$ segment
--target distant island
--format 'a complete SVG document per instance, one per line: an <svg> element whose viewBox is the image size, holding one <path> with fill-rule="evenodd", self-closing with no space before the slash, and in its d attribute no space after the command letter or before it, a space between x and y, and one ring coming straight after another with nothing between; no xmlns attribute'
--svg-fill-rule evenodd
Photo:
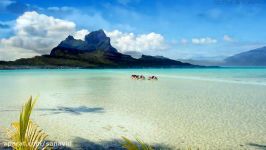
<svg viewBox="0 0 266 150"><path fill-rule="evenodd" d="M189 63L185 63L167 58L163 57L143 55L138 59L134 58L129 55L123 54L117 51L117 49L112 46L110 42L110 38L106 36L103 30L97 30L99 31L94 31L85 36L85 40L76 40L73 36L69 36L56 47L52 49L49 55L36 56L32 58L24 58L13 61L0 61L0 69L10 69L45 68L175 68L202 67L197 65L193 65Z"/></svg>
<svg viewBox="0 0 266 150"><path fill-rule="evenodd" d="M229 57L224 60L225 64L225 65L234 66L266 66L266 47L262 47L260 48L259 48L252 50L240 53Z"/></svg>
<svg viewBox="0 0 266 150"><path fill-rule="evenodd" d="M265 67L266 65L266 46L258 48L251 50L250 50L235 54L231 56L225 57L224 58L222 57L202 58L186 59L180 59L177 61L180 61L193 64L208 66L222 66L226 67L230 66L237 67Z"/></svg>

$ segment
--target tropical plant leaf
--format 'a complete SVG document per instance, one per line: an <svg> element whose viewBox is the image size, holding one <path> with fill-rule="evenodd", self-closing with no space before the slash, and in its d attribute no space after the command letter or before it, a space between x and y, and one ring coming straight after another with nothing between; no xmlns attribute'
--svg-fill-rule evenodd
<svg viewBox="0 0 266 150"><path fill-rule="evenodd" d="M137 138L136 137L137 142L141 145L142 150L153 150L153 149L150 145L146 144L141 140Z"/></svg>
<svg viewBox="0 0 266 150"><path fill-rule="evenodd" d="M7 134L10 139L11 140L13 149L18 150L36 150L40 148L44 149L46 147L41 147L41 145L47 136L47 135L43 130L39 128L39 126L32 121L30 119L31 114L38 97L37 97L33 100L31 96L28 101L24 105L20 114L19 121L20 122L15 122L11 123L11 128L7 129Z"/></svg>
<svg viewBox="0 0 266 150"><path fill-rule="evenodd" d="M122 137L124 141L123 147L127 149L128 150L152 150L154 149L150 146L144 143L144 142L137 138L137 140L136 138L138 144L133 143L133 142L125 137ZM140 147L138 145L139 143Z"/></svg>
<svg viewBox="0 0 266 150"><path fill-rule="evenodd" d="M123 147L127 149L128 150L138 150L139 149L138 146L125 137L122 137L124 141Z"/></svg>

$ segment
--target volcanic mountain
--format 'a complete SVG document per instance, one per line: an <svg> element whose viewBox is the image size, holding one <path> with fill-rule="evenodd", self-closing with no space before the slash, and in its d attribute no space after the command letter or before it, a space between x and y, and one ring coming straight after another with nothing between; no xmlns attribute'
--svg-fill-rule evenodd
<svg viewBox="0 0 266 150"><path fill-rule="evenodd" d="M128 55L123 54L117 51L117 49L112 46L110 42L110 38L106 36L103 30L97 30L99 31L94 31L85 36L85 40L76 40L73 36L69 36L57 46L53 48L49 55L35 56L37 57L29 58L19 59L15 61L0 61L0 68L38 68L101 68L147 68L151 67L154 68L161 67L159 68L182 67L200 67L187 63L183 63L179 61L174 60L163 57L158 57L143 55L140 59L136 59Z"/></svg>

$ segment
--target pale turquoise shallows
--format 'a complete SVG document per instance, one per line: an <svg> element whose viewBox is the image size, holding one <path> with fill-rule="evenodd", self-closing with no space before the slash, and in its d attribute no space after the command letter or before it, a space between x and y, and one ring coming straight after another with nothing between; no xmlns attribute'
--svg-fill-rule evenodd
<svg viewBox="0 0 266 150"><path fill-rule="evenodd" d="M178 148L185 148L190 147L204 149L258 149L266 147L266 68L219 68L215 69L150 69L86 70L22 70L0 71L0 127L8 127L11 122L18 119L18 115L22 105L30 95L39 95L40 97L32 118L48 133L51 140L64 141L70 141L78 137L84 138L94 142L105 141L110 141L114 139L121 139L121 135L133 139L137 137L150 144L158 143ZM159 77L159 81L143 81L131 80L130 74L155 75Z"/></svg>

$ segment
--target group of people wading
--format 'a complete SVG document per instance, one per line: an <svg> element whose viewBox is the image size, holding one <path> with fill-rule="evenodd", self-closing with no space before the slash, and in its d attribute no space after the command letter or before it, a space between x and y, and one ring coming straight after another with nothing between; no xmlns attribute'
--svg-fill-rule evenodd
<svg viewBox="0 0 266 150"><path fill-rule="evenodd" d="M145 80L146 79L145 76L141 75L131 75L131 78L137 80ZM150 76L149 75L148 80L157 80L159 79L155 76Z"/></svg>

